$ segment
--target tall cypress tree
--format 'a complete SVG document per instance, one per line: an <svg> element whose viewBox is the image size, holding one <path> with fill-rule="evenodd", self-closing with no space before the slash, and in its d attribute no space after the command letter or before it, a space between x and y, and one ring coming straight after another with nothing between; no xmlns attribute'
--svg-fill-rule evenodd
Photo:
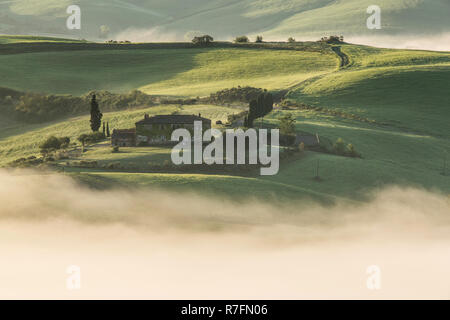
<svg viewBox="0 0 450 320"><path fill-rule="evenodd" d="M106 138L106 130L105 123L103 120L102 129L103 134Z"/></svg>
<svg viewBox="0 0 450 320"><path fill-rule="evenodd" d="M258 108L258 104L256 100L251 100L249 106L249 112L247 122L249 128L253 127L253 123L254 121L257 117Z"/></svg>
<svg viewBox="0 0 450 320"><path fill-rule="evenodd" d="M258 96L257 101L257 119L258 117L262 117L266 114L264 112L265 102L265 95L266 94L262 93Z"/></svg>
<svg viewBox="0 0 450 320"><path fill-rule="evenodd" d="M107 121L107 123L106 126L107 124L106 131L106 136L109 137L110 137L110 136L109 121L108 123Z"/></svg>
<svg viewBox="0 0 450 320"><path fill-rule="evenodd" d="M264 97L264 114L266 115L272 111L273 111L273 103L274 103L272 94L267 92Z"/></svg>
<svg viewBox="0 0 450 320"><path fill-rule="evenodd" d="M98 132L101 125L102 113L100 112L98 104L96 100L96 96L95 93L92 97L91 104L91 114L90 125L93 132Z"/></svg>

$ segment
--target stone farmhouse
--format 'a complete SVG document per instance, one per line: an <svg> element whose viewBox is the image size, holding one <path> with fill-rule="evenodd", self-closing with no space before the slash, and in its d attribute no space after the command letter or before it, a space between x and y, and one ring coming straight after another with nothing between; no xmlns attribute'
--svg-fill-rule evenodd
<svg viewBox="0 0 450 320"><path fill-rule="evenodd" d="M151 117L147 114L145 114L144 119L136 123L135 128L129 129L115 129L112 134L111 139L111 144L114 146L124 147L169 144L171 139L172 132L177 129L182 128L186 129L193 135L195 121L201 121L203 132L211 128L211 120L201 117L201 115L158 115Z"/></svg>

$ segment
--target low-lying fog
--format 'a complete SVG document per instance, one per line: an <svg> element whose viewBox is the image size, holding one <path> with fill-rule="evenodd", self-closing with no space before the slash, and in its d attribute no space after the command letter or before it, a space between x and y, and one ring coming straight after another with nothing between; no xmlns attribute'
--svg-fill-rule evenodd
<svg viewBox="0 0 450 320"><path fill-rule="evenodd" d="M427 36L421 35L386 36L351 36L346 38L346 41L350 43L361 44L377 47L399 49L415 49L437 51L450 51L450 32L445 33L425 35Z"/></svg>
<svg viewBox="0 0 450 320"><path fill-rule="evenodd" d="M450 201L448 195L413 189L391 188L374 193L372 201L362 204L340 204L330 207L305 202L289 203L283 206L255 201L241 204L189 194L179 194L147 189L133 190L95 191L76 184L68 177L27 172L12 173L0 172L0 298L77 298L267 299L334 298L450 298ZM67 272L71 266L80 267L80 282ZM67 282L81 284L80 289L68 290ZM376 291L367 288L367 282L375 286Z"/></svg>

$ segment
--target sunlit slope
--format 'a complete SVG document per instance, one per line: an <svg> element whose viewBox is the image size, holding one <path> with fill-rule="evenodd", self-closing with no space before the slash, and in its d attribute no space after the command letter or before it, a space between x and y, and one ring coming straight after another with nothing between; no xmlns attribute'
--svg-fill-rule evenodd
<svg viewBox="0 0 450 320"><path fill-rule="evenodd" d="M342 0L340 1L330 1L319 8L303 11L290 16L268 30L268 36L280 36L288 34L305 34L319 36L323 34L332 34L336 33L348 35L371 35L376 36L390 34L394 35L407 34L413 34L418 35L430 32L440 32L449 31L448 18L450 11L450 3L446 0L419 0L415 1L405 0L380 0L375 2L371 0ZM367 8L375 4L381 8L382 30L369 30L366 25L366 21L369 16L366 12Z"/></svg>
<svg viewBox="0 0 450 320"><path fill-rule="evenodd" d="M448 119L450 118L450 97L449 93L450 73L450 54L418 51L409 51L387 50L353 47L348 47L343 50L350 56L351 64L348 68L332 74L327 75L315 81L306 82L290 92L288 97L295 100L356 114L376 121L380 123L419 133L449 137Z"/></svg>
<svg viewBox="0 0 450 320"><path fill-rule="evenodd" d="M100 34L100 25L107 25L111 31L107 36L112 37L127 29L129 37L133 35L133 30L140 29L153 30L148 35L148 41L169 37L181 38L190 31L199 31L209 33L217 37L229 37L241 34L252 34L261 33L269 37L285 38L289 36L306 37L323 35L329 33L371 35L376 33L366 28L367 7L376 4L382 8L382 30L377 30L376 35L385 34L425 34L449 31L448 18L450 3L446 0L379 0L375 2L371 0L263 0L259 1L249 0L232 1L228 0L193 0L184 2L176 0L119 0L115 1L101 0L96 1L80 0L75 1L59 0L32 1L27 0L0 2L1 17L0 32L13 34L38 33L69 35L76 37L98 38ZM73 4L78 4L82 8L83 26L80 30L69 30L64 26L67 17L66 8ZM134 33L137 37L142 36Z"/></svg>
<svg viewBox="0 0 450 320"><path fill-rule="evenodd" d="M221 89L239 85L243 86L247 85L272 89L283 89L314 76L335 70L338 64L337 56L331 53L327 54L287 50L199 48L199 49L105 50L85 50L29 53L0 55L0 74L9 76L0 78L0 86L26 91L34 91L58 94L83 94L91 90L107 90L117 92L126 92L136 88L150 94L165 94L190 96L205 95Z"/></svg>
<svg viewBox="0 0 450 320"><path fill-rule="evenodd" d="M443 175L445 159L450 157L450 138L417 133L400 128L366 123L354 120L330 116L321 113L309 111L277 111L266 118L267 123L277 124L279 116L290 113L297 119L297 130L311 132L330 139L334 142L338 138L342 138L347 143L352 143L358 152L362 154L362 159L310 152L301 160L285 165L277 176L261 178L290 185L295 185L309 190L342 197L357 199L366 196L368 192L392 185L403 187L415 187L450 193L450 170L447 168L447 176ZM317 170L318 165L321 181L314 180ZM443 132L446 127L442 127L438 129ZM403 116L408 117L407 111Z"/></svg>
<svg viewBox="0 0 450 320"><path fill-rule="evenodd" d="M0 35L0 44L21 43L34 43L38 42L53 43L75 43L80 42L82 41L71 39L58 38L50 37L35 36L13 35Z"/></svg>
<svg viewBox="0 0 450 320"><path fill-rule="evenodd" d="M340 111L349 118L313 111L297 111L293 112L297 120L297 129L318 134L334 140L341 136L347 143L352 143L363 156L363 159L353 159L320 154L312 154L304 160L291 164L277 176L267 179L283 180L287 183L298 183L306 188L332 194L352 197L387 185L412 186L442 191L446 194L450 192L449 170L443 175L450 153L450 96L449 92L450 74L450 54L420 51L390 50L356 46L343 46L343 51L350 57L350 65L339 71L303 83L288 94L289 99L334 111ZM311 177L314 173L319 159L321 182L314 181ZM370 123L350 118L354 115L374 121ZM275 113L266 119L275 124L279 115Z"/></svg>
<svg viewBox="0 0 450 320"><path fill-rule="evenodd" d="M179 74L173 78L143 87L143 91L149 93L178 95L198 95L210 93L224 88L228 88L240 85L245 86L262 87L270 90L283 89L294 85L309 78L325 73L334 71L338 63L337 57L332 54L324 54L312 52L284 51L273 50L269 51L263 50L237 50L224 49L207 51L196 56L194 60L194 66L191 70Z"/></svg>

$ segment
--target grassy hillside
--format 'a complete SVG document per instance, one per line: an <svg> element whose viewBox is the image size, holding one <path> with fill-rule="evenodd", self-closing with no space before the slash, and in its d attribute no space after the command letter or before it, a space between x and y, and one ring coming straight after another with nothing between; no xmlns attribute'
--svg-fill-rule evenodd
<svg viewBox="0 0 450 320"><path fill-rule="evenodd" d="M174 0L124 0L116 1L100 0L96 1L78 0L74 1L50 0L41 1L18 0L0 2L0 32L12 34L28 34L33 33L61 35L94 39L100 38L100 25L107 25L111 32L104 37L121 37L133 40L159 41L163 39L170 41L183 39L185 34L194 31L206 32L216 37L230 37L242 34L254 34L261 33L268 37L286 38L290 36L304 37L321 36L329 33L369 35L392 34L428 34L449 31L448 20L449 4L448 0L378 0L375 4L372 0L263 0L259 1L249 0L232 1L226 0L194 0L184 3ZM72 4L78 4L82 8L83 18L83 26L81 30L70 31L65 28L66 8ZM367 7L374 4L379 5L382 9L383 29L376 32L366 29ZM146 31L142 33L135 30Z"/></svg>
<svg viewBox="0 0 450 320"><path fill-rule="evenodd" d="M287 98L326 109L373 120L372 124L329 115L325 112L305 111L293 112L298 120L297 126L299 130L314 132L330 137L340 137L356 146L363 156L363 160L316 155L307 162L295 164L285 175L286 179L300 179L313 169L315 160L320 158L320 167L326 182L321 185L320 189L345 194L361 192L388 184L411 185L450 192L449 176L442 175L444 163L450 156L450 133L448 121L450 117L450 97L448 93L448 83L450 83L450 54L418 51L392 50L348 45L342 49L350 58L350 65L339 71L303 83L289 92ZM276 113L269 120L276 123Z"/></svg>
<svg viewBox="0 0 450 320"><path fill-rule="evenodd" d="M107 90L117 92L127 92L133 89L139 89L149 94L180 95L190 96L205 95L223 89L239 85L243 86L248 85L270 89L283 89L311 77L335 70L338 64L337 55L288 50L229 49L209 48L192 49L114 50L83 50L13 54L0 55L0 73L9 76L0 78L0 86L29 91L79 95L92 90Z"/></svg>
<svg viewBox="0 0 450 320"><path fill-rule="evenodd" d="M50 88L56 92L104 89L103 85L120 89L141 88L152 94L199 95L237 84L266 87L270 89L291 88L286 97L293 102L311 105L310 109L276 110L265 118L264 126L278 126L280 116L290 113L297 119L296 130L318 134L333 141L340 137L355 146L362 159L308 152L301 159L283 164L278 175L270 177L237 177L197 174L122 173L99 170L81 170L71 173L78 179L97 187L142 185L189 191L200 191L238 199L247 195L273 201L305 197L323 200L342 199L364 200L367 192L390 184L420 187L450 193L449 170L443 175L445 158L450 159L450 136L448 122L450 116L448 86L450 79L450 53L381 49L351 45L342 45L341 51L348 56L349 64L339 69L338 55L299 51L235 48L122 50L88 50L76 52L67 51L2 55L0 68L12 76L1 79L3 87L27 86L36 90ZM38 152L37 144L49 135L68 135L74 138L81 133L89 131L87 117L78 117L67 121L41 125L21 125L5 119L0 135L1 164ZM137 149L115 155L103 150L89 150L83 158L103 162L117 161L125 163L163 161L169 158L168 150L151 150L147 152ZM201 114L214 120L224 120L228 114L240 110L211 106L194 106L188 107L166 106L147 109L152 114L177 112ZM105 114L105 120L109 120L112 128L131 127L135 121L141 118L144 110L137 110ZM318 162L320 169L320 180L314 179Z"/></svg>
<svg viewBox="0 0 450 320"><path fill-rule="evenodd" d="M76 43L83 42L83 41L71 39L49 37L35 36L12 35L0 35L0 44L23 43L34 43L38 42L53 43Z"/></svg>
<svg viewBox="0 0 450 320"><path fill-rule="evenodd" d="M188 192L196 191L217 196L239 199L254 197L271 201L284 201L292 199L309 198L327 202L339 199L356 200L366 200L371 191L392 185L422 188L446 193L450 193L450 175L442 175L445 157L450 160L450 143L448 138L412 133L407 130L334 117L312 111L291 111L277 110L266 118L264 126L277 126L279 117L291 112L297 120L296 130L310 132L334 140L341 136L347 143L352 143L362 155L362 159L344 157L313 152L307 152L300 160L281 164L279 173L275 176L237 177L194 174L181 174L90 172L78 173L75 177L94 186L142 186L159 187ZM126 151L127 153L111 157L98 150L91 154L86 154L87 159L96 160L119 161L125 165L129 162L136 163L143 160L151 162L169 160L169 150L152 150L150 155L139 149ZM320 181L315 179L317 164L319 163Z"/></svg>
<svg viewBox="0 0 450 320"><path fill-rule="evenodd" d="M437 53L431 52L377 49L355 46L347 46L342 49L351 57L351 65L347 68L335 73L326 75L315 81L303 83L288 94L288 98L316 105L324 106L373 119L381 123L407 131L427 135L442 137L450 137L450 132L447 126L448 122L450 99L448 92L448 84L450 80L450 53Z"/></svg>

